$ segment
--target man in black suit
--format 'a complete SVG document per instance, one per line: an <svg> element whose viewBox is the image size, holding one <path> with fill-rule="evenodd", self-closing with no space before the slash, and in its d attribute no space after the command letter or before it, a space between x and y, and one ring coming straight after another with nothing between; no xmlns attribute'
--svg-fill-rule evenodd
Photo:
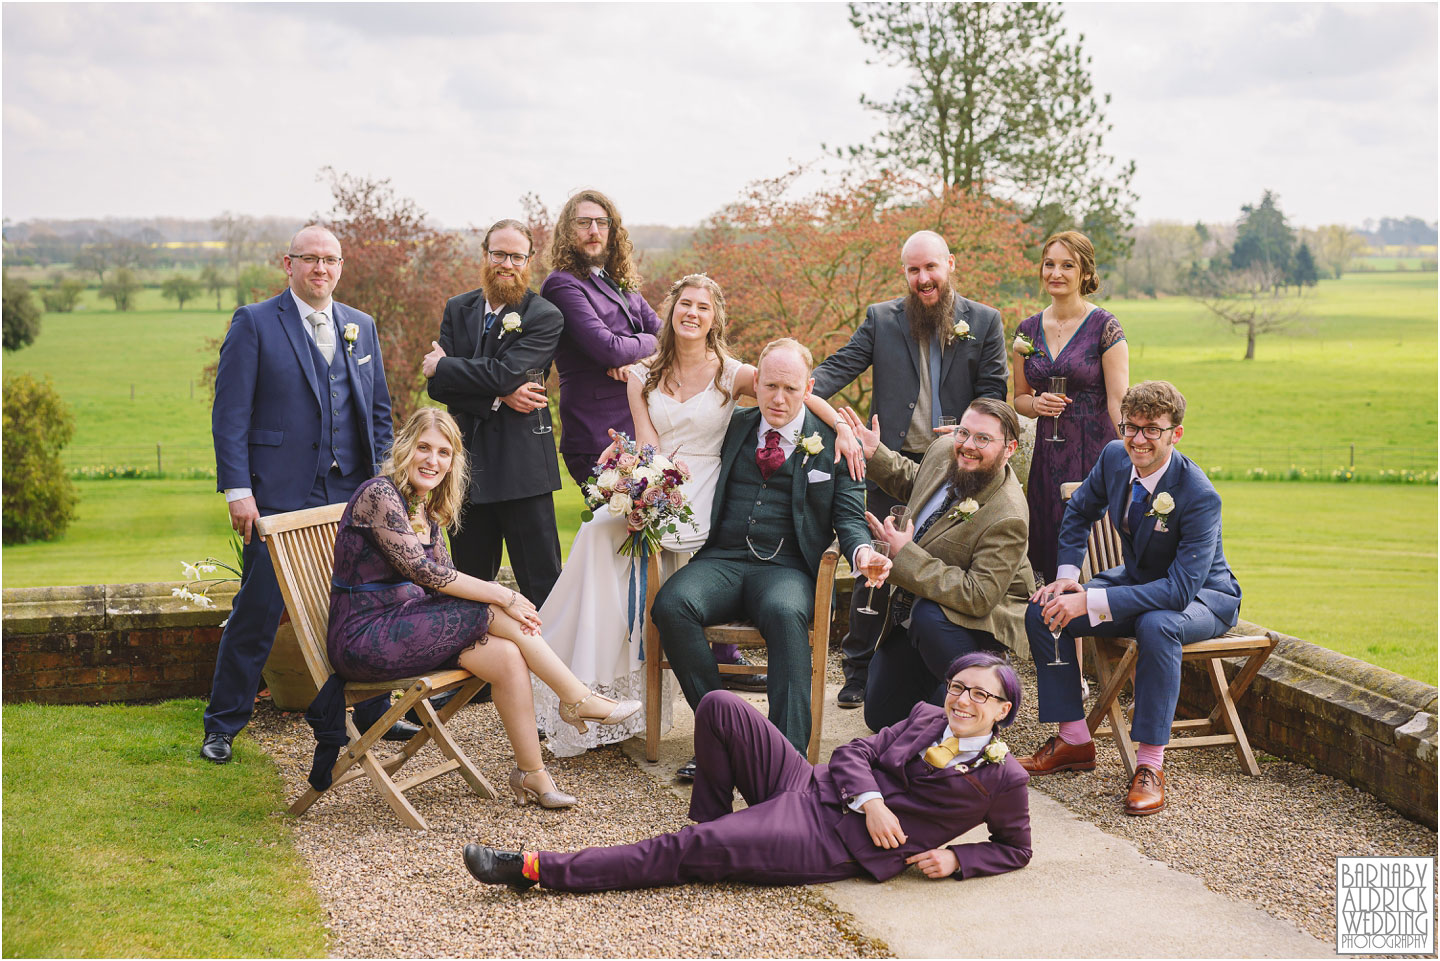
<svg viewBox="0 0 1440 961"><path fill-rule="evenodd" d="M483 242L485 257L481 288L450 298L445 307L439 339L422 363L430 397L446 404L462 430L471 469L469 497L462 510L460 531L451 537L451 551L458 570L491 581L498 574L504 545L521 592L538 607L544 603L560 573L561 559L553 497L561 482L544 385L526 379L528 369L548 370L564 327L560 310L528 288L534 241L526 224L507 218L490 227ZM534 433L542 425L548 432Z"/></svg>
<svg viewBox="0 0 1440 961"><path fill-rule="evenodd" d="M880 438L885 446L918 464L931 443L942 414L959 418L976 397L1006 398L1008 372L1002 322L998 310L958 295L951 284L955 261L943 237L929 230L914 233L902 247L901 266L908 288L907 295L868 307L865 320L847 343L814 371L814 394L827 400L869 369L874 371L871 411L889 433ZM853 596L849 630L842 642L845 683L837 698L840 708L856 708L863 703L870 656L874 651L881 618L856 613L869 592L855 591ZM898 502L872 482L867 482L867 510L882 520Z"/></svg>

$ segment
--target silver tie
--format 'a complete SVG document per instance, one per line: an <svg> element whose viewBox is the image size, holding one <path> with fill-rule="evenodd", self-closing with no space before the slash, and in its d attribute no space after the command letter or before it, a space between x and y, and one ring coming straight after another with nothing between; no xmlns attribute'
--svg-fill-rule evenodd
<svg viewBox="0 0 1440 961"><path fill-rule="evenodd" d="M315 342L327 364L332 363L335 352L335 343L333 329L326 316L323 312L315 311L307 319L313 328Z"/></svg>

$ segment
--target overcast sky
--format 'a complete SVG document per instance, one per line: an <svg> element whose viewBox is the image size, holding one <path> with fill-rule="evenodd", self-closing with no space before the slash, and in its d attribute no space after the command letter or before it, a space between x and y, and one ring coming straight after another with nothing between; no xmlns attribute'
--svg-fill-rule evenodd
<svg viewBox="0 0 1440 961"><path fill-rule="evenodd" d="M610 193L631 223L693 224L736 196L746 183L821 157L821 146L868 140L880 121L858 105L858 96L888 97L903 75L870 65L841 4L72 4L11 2L3 6L3 214L6 218L162 215L207 218L223 210L301 217L330 207L319 167L392 180L395 188L448 226L481 225L518 212L518 197L533 190L555 211L571 191L589 185ZM1437 217L1437 20L1435 4L1305 4L1066 4L1065 24L1084 35L1097 90L1111 93L1109 149L1137 163L1138 218L1231 221L1268 186L1297 226L1411 215Z"/></svg>

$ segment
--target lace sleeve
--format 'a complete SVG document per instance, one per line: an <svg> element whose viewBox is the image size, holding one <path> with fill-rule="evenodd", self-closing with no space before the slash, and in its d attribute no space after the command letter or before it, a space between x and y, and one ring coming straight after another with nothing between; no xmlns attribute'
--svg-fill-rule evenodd
<svg viewBox="0 0 1440 961"><path fill-rule="evenodd" d="M436 563L448 568L456 567L448 550L444 533L439 526L431 521L433 553Z"/></svg>
<svg viewBox="0 0 1440 961"><path fill-rule="evenodd" d="M1120 324L1114 316L1110 314L1100 335L1100 353L1103 354L1118 343L1126 339Z"/></svg>
<svg viewBox="0 0 1440 961"><path fill-rule="evenodd" d="M719 387L733 396L735 378L743 363L737 359L732 357L726 359L721 373Z"/></svg>
<svg viewBox="0 0 1440 961"><path fill-rule="evenodd" d="M382 477L357 493L351 516L351 525L360 531L400 576L422 587L435 590L454 581L459 574L453 567L433 561L426 556L425 547L411 528L404 503L395 487ZM437 557L444 546L438 545Z"/></svg>

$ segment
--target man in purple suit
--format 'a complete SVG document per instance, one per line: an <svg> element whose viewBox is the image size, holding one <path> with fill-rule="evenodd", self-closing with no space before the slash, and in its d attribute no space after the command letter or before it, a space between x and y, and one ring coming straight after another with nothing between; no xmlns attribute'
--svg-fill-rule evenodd
<svg viewBox="0 0 1440 961"><path fill-rule="evenodd" d="M632 245L613 203L599 191L585 190L568 199L557 220L550 253L552 271L542 284L541 295L561 310L565 325L554 361L560 379L561 455L577 486L586 483L599 456L610 444L609 428L635 435L622 368L654 353L661 320L639 294L639 276L634 264Z"/></svg>
<svg viewBox="0 0 1440 961"><path fill-rule="evenodd" d="M689 815L696 823L675 833L631 844L566 853L504 851L472 844L463 851L468 871L479 880L524 890L537 883L556 890L599 891L701 882L738 881L760 884L805 884L868 876L883 882L915 863L926 876L965 878L997 874L1023 867L1031 858L1027 776L995 733L1014 719L1020 700L1019 680L1006 660L988 652L973 652L956 659L947 672L948 691L943 708L920 702L902 722L837 748L828 763L812 767L772 724L735 694L713 690L702 699L696 714L697 771ZM983 821L990 832L987 841L950 846L949 842ZM733 791L738 788L749 806L733 812Z"/></svg>

